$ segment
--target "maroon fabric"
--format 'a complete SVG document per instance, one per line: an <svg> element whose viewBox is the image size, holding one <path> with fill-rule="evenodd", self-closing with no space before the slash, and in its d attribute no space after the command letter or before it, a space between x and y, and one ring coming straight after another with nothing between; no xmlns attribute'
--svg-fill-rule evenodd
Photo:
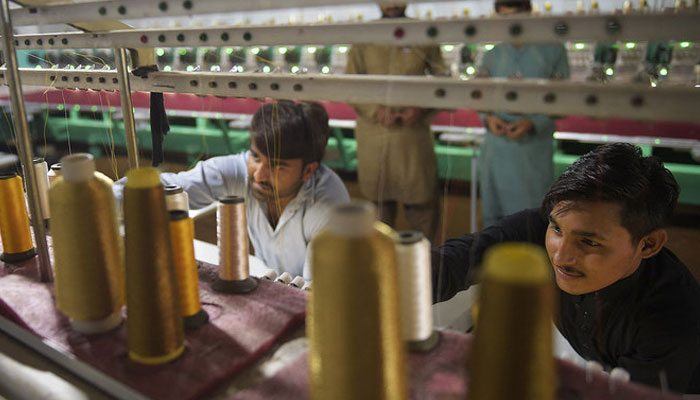
<svg viewBox="0 0 700 400"><path fill-rule="evenodd" d="M468 382L465 364L466 365L473 336L449 331L442 331L440 344L432 352L408 355L410 382L410 399L427 400L453 398L464 399ZM612 381L604 374L597 372L590 373L566 361L556 360L556 366L560 384L557 393L557 399L565 400L678 400L680 396L661 392L655 389L632 383L623 383ZM305 353L283 369L274 376L236 394L232 399L239 400L309 399L307 355ZM509 384L504 380L503 384Z"/></svg>
<svg viewBox="0 0 700 400"><path fill-rule="evenodd" d="M556 121L557 131L566 132L607 134L627 136L637 136L694 139L700 138L700 124L689 122L657 121L642 122L629 119L609 118L597 119L579 116L568 116ZM253 99L227 98L180 93L164 93L165 109L172 110L201 111L229 113L253 114L263 104ZM30 102L71 105L75 104L120 107L120 95L116 92L53 89L47 90L42 89L24 94L25 102ZM476 111L467 109L459 109L450 111L443 111L433 120L434 125L469 127L482 126ZM357 117L352 107L345 103L335 102L322 102L329 114L330 118L336 119L353 120ZM135 108L149 108L148 92L133 92L133 103ZM7 101L8 96L0 96L0 100Z"/></svg>
<svg viewBox="0 0 700 400"><path fill-rule="evenodd" d="M70 330L67 318L55 309L52 286L38 282L36 278L37 257L14 265L0 263L0 296L3 315L16 315L12 319L27 327L51 342L56 347L71 354L149 397L156 399L190 399L198 397L225 380L229 380L244 368L254 362L276 341L292 330L302 325L305 317L305 292L263 280L254 292L244 295L228 295L215 292L209 287L216 275L216 266L200 264L200 296L211 322L186 335L186 349L182 356L168 364L157 366L145 366L134 363L127 356L125 324L108 333L87 336Z"/></svg>

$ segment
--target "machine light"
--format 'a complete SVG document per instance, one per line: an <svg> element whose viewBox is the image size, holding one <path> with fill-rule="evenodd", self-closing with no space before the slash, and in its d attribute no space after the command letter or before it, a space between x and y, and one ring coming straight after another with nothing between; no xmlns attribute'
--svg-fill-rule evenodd
<svg viewBox="0 0 700 400"><path fill-rule="evenodd" d="M476 68L475 67L470 65L465 70L465 71L468 75L472 75L476 72Z"/></svg>
<svg viewBox="0 0 700 400"><path fill-rule="evenodd" d="M192 72L194 70L194 66L193 65L189 65L186 67L186 71L188 72Z"/></svg>
<svg viewBox="0 0 700 400"><path fill-rule="evenodd" d="M295 65L291 66L291 70L290 68L291 73L298 73L300 70L299 66Z"/></svg>
<svg viewBox="0 0 700 400"><path fill-rule="evenodd" d="M449 44L442 46L443 51L448 53L453 51L455 47L454 45Z"/></svg>
<svg viewBox="0 0 700 400"><path fill-rule="evenodd" d="M613 76L614 72L614 69L612 67L608 67L605 71L605 74L608 76Z"/></svg>
<svg viewBox="0 0 700 400"><path fill-rule="evenodd" d="M183 56L187 55L188 52L187 49L180 49L179 54Z"/></svg>
<svg viewBox="0 0 700 400"><path fill-rule="evenodd" d="M626 48L629 49L634 49L636 45L634 42L627 42L625 45Z"/></svg>
<svg viewBox="0 0 700 400"><path fill-rule="evenodd" d="M230 47L229 47L225 49L226 54L231 55L233 53L234 49Z"/></svg>
<svg viewBox="0 0 700 400"><path fill-rule="evenodd" d="M484 47L485 50L488 51L492 50L495 46L494 44L485 44Z"/></svg>
<svg viewBox="0 0 700 400"><path fill-rule="evenodd" d="M346 46L339 46L338 48L338 52L342 54L343 54L347 53L348 49L348 47Z"/></svg>
<svg viewBox="0 0 700 400"><path fill-rule="evenodd" d="M262 72L269 73L271 71L271 67L269 65L265 65L262 70L264 71Z"/></svg>
<svg viewBox="0 0 700 400"><path fill-rule="evenodd" d="M585 44L583 43L576 43L574 46L576 50L581 50L585 49Z"/></svg>
<svg viewBox="0 0 700 400"><path fill-rule="evenodd" d="M163 56L165 53L165 49L161 48L157 48L159 49L156 49L156 52L157 56Z"/></svg>
<svg viewBox="0 0 700 400"><path fill-rule="evenodd" d="M256 55L259 54L260 50L260 48L258 47L253 47L251 50L252 53Z"/></svg>
<svg viewBox="0 0 700 400"><path fill-rule="evenodd" d="M667 76L668 74L668 69L664 67L659 70L659 75L662 76Z"/></svg>
<svg viewBox="0 0 700 400"><path fill-rule="evenodd" d="M307 52L311 54L315 54L317 50L317 48L315 47L309 47L307 50Z"/></svg>
<svg viewBox="0 0 700 400"><path fill-rule="evenodd" d="M330 67L327 65L323 65L321 69L321 73L326 74L330 73Z"/></svg>
<svg viewBox="0 0 700 400"><path fill-rule="evenodd" d="M172 67L169 65L165 65L163 69L167 72L172 70Z"/></svg>
<svg viewBox="0 0 700 400"><path fill-rule="evenodd" d="M691 46L690 42L681 42L680 45L681 48L687 48Z"/></svg>
<svg viewBox="0 0 700 400"><path fill-rule="evenodd" d="M81 106L79 104L75 104L73 107L73 110L77 112L79 112L81 110Z"/></svg>
<svg viewBox="0 0 700 400"><path fill-rule="evenodd" d="M91 106L91 111L94 112L96 112L98 110L98 106L94 105Z"/></svg>
<svg viewBox="0 0 700 400"><path fill-rule="evenodd" d="M279 53L284 55L285 54L287 53L288 49L287 47L280 47L278 51L279 51Z"/></svg>

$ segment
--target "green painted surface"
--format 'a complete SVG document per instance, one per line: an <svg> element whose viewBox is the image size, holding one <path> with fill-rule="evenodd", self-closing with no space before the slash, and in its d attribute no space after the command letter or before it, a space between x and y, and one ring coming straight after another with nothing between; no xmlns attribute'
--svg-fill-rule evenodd
<svg viewBox="0 0 700 400"><path fill-rule="evenodd" d="M215 155L234 154L248 149L249 145L247 130L232 129L227 127L227 121L200 117L172 119L170 133L165 137L164 150L186 155L189 162ZM116 147L125 147L124 131L122 122L111 119L107 112L82 113L75 109L70 109L66 114L48 116L47 131L47 138L59 142L68 140L88 144L92 153L97 156L110 153L112 138ZM440 178L467 181L471 178L471 160L478 152L470 147L436 144L435 149L437 155ZM357 147L354 139L345 137L340 129L332 129L324 162L332 168L346 172L355 172L357 167ZM665 164L673 173L681 187L680 202L700 205L700 165L672 163ZM139 148L151 150L150 127L146 121L137 121L137 143ZM556 152L554 156L555 173L558 177L579 156ZM651 146L643 146L644 155L651 155ZM42 116L34 126L43 126ZM177 122L187 123L182 125Z"/></svg>

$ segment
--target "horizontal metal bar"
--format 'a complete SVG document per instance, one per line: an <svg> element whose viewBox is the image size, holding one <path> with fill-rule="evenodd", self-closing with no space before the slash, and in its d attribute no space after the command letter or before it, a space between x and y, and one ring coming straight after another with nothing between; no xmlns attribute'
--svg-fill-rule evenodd
<svg viewBox="0 0 700 400"><path fill-rule="evenodd" d="M155 1L133 0L120 0L118 1L97 1L74 4L19 8L12 10L11 15L14 26L95 21L107 18L112 19L129 19L182 16L188 16L204 14L255 11L277 9L316 7L323 7L339 5L368 4L368 0L286 0L282 1L238 0L163 0ZM409 0L404 3L423 3L445 1L443 0ZM392 3L392 0L376 0L375 3Z"/></svg>
<svg viewBox="0 0 700 400"><path fill-rule="evenodd" d="M4 318L0 316L0 331L15 339L32 350L43 356L79 377L113 397L117 399L132 400L130 399L143 400L148 399L139 393L93 367L75 358L75 356L60 350L55 347L49 342L42 339Z"/></svg>
<svg viewBox="0 0 700 400"><path fill-rule="evenodd" d="M381 104L397 106L413 106L440 109L472 109L484 111L504 111L520 113L540 113L554 115L580 115L592 117L608 117L652 120L700 121L697 105L700 101L700 88L673 86L651 87L639 84L606 84L540 80L477 79L465 80L451 78L373 75L352 75L232 73L190 72L154 72L143 78L132 77L132 90L253 98L265 98L336 101L350 103ZM118 90L119 79L113 70L49 70L21 69L21 80L26 85L102 90ZM0 68L0 81L6 84L5 70Z"/></svg>
<svg viewBox="0 0 700 400"><path fill-rule="evenodd" d="M675 14L658 14L550 16L544 17L517 16L508 18L462 19L435 21L409 20L385 20L362 23L306 24L267 26L248 26L205 28L180 28L114 31L99 33L65 33L15 36L17 49L114 48L124 48L142 46L177 47L210 47L264 45L317 45L371 43L404 45L409 44L425 45L438 43L493 42L516 40L521 42L584 41L674 40L681 41L700 41L700 13L687 12Z"/></svg>

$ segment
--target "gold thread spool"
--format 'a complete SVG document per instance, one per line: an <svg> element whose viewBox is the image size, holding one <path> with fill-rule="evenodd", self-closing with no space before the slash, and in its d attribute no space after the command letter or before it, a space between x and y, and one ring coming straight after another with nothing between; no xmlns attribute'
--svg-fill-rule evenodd
<svg viewBox="0 0 700 400"><path fill-rule="evenodd" d="M309 340L310 391L311 399L407 399L408 395L404 345L401 339L396 264L395 233L387 226L375 221L375 209L371 203L357 202L335 207L330 214L327 228L312 238L311 262L314 290L308 292L307 329ZM359 281L362 285L350 285Z"/></svg>
<svg viewBox="0 0 700 400"><path fill-rule="evenodd" d="M123 243L118 228L116 204L111 188L112 180L96 172L94 158L89 153L78 153L61 158L65 174L53 183L49 192L50 207L54 210L51 224L53 241L56 302L57 308L70 318L71 326L77 331L88 334L106 331L118 326L122 322L121 309L124 304L124 268Z"/></svg>
<svg viewBox="0 0 700 400"><path fill-rule="evenodd" d="M60 162L59 163L55 163L51 165L50 169L47 174L48 179L49 183L49 187L60 175L61 177L61 172L62 166Z"/></svg>
<svg viewBox="0 0 700 400"><path fill-rule="evenodd" d="M188 196L181 186L172 184L174 185L165 185L164 190L165 190L166 206L169 211L176 210L180 210L189 211L189 201Z"/></svg>
<svg viewBox="0 0 700 400"><path fill-rule="evenodd" d="M440 336L433 328L430 247L430 242L418 231L402 231L398 233L397 251L398 283L401 312L402 334L410 352L424 352L432 350L439 342Z"/></svg>
<svg viewBox="0 0 700 400"><path fill-rule="evenodd" d="M217 235L219 251L219 264L218 277L212 285L215 290L223 292L243 294L253 290L258 286L258 281L249 276L248 253L249 243L248 239L245 204L243 197L235 196L228 196L219 200L217 208Z"/></svg>
<svg viewBox="0 0 700 400"><path fill-rule="evenodd" d="M184 351L184 330L179 301L178 290L169 227L169 217L166 209L164 192L157 169L147 167L133 169L128 172L124 193L124 210L126 242L127 334L127 340L129 357L134 361L145 364L160 364L173 360Z"/></svg>
<svg viewBox="0 0 700 400"><path fill-rule="evenodd" d="M36 251L33 245L31 234L28 214L24 197L22 178L13 172L0 175L0 235L3 245L3 252L0 256L0 260L7 262L16 262L28 259L36 255Z"/></svg>
<svg viewBox="0 0 700 400"><path fill-rule="evenodd" d="M470 373L469 386L469 399L503 399L550 400L555 398L556 385L552 347L552 322L555 300L550 264L546 255L542 249L528 243L506 243L492 247L485 255L481 294L479 303L480 307L473 351L468 369Z"/></svg>
<svg viewBox="0 0 700 400"><path fill-rule="evenodd" d="M197 269L197 265L194 254L194 224L192 219L188 215L187 211L181 210L174 210L169 211L170 219L170 229L176 273L178 284L181 308L185 326L186 329L193 329L202 325L208 321L209 317L207 313L201 306L199 295L199 282Z"/></svg>

